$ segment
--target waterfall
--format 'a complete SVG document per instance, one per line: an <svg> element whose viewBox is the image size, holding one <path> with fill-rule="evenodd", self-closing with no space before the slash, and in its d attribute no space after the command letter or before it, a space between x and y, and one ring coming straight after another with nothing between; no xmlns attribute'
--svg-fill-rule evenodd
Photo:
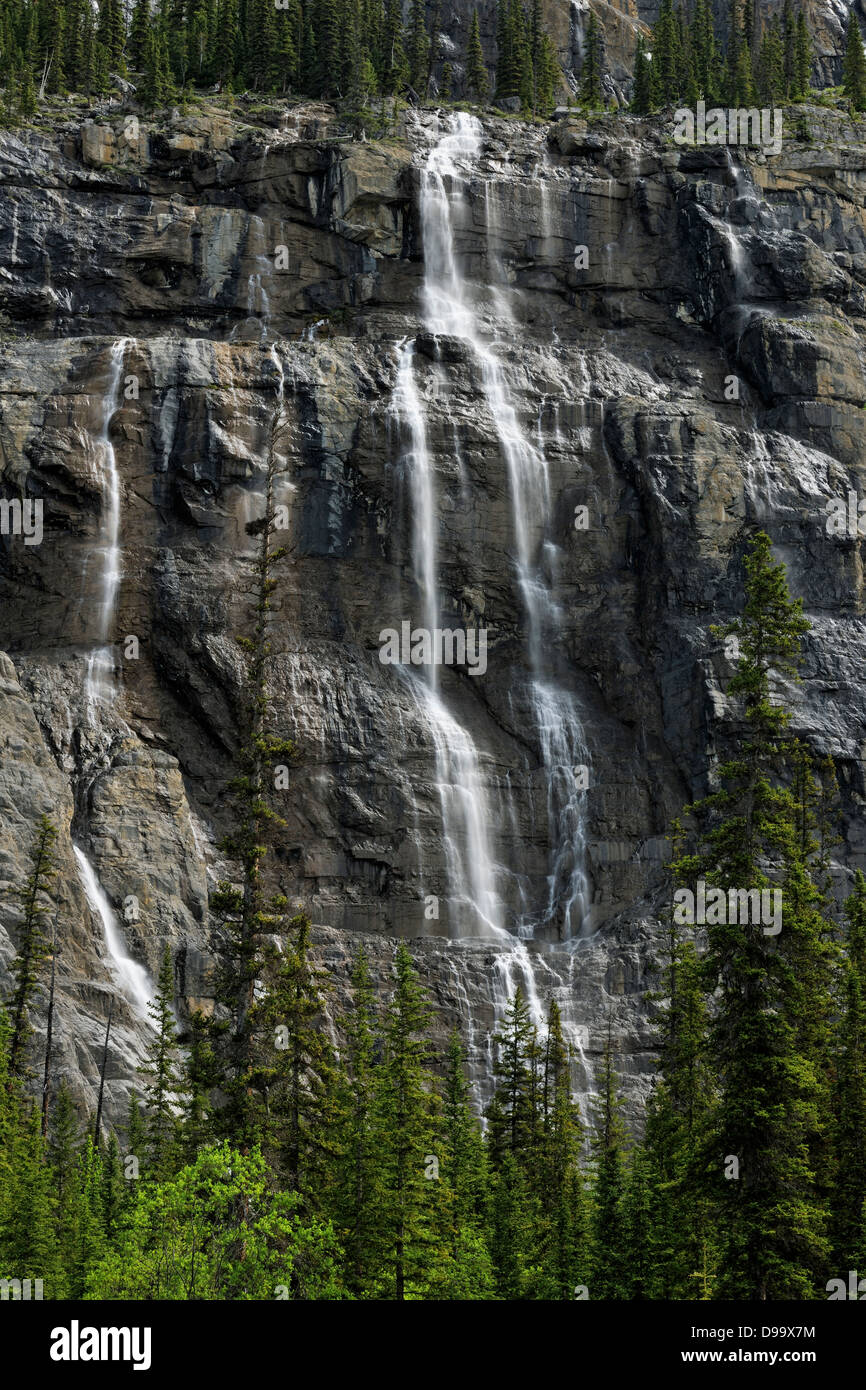
<svg viewBox="0 0 866 1390"><path fill-rule="evenodd" d="M486 936L510 938L502 925L502 903L496 888L497 867L494 863L489 834L491 819L488 797L480 771L476 749L469 735L450 714L442 700L430 684L409 676L419 708L432 736L436 758L436 774L442 819L447 871L451 894L449 905L451 935L455 937Z"/></svg>
<svg viewBox="0 0 866 1390"><path fill-rule="evenodd" d="M438 539L438 517L435 500L433 469L428 447L425 415L414 378L414 341L400 344L397 377L391 403L391 413L408 428L410 447L401 454L401 468L407 473L412 507L412 550L415 578L421 598L421 620L424 627L431 632L438 626L439 606L437 563ZM427 681L434 692L438 684L438 667L432 662L426 669Z"/></svg>
<svg viewBox="0 0 866 1390"><path fill-rule="evenodd" d="M111 347L109 377L104 398L102 430L96 444L97 470L103 498L101 525L96 553L101 561L101 570L96 625L96 645L88 658L85 681L85 693L89 717L93 723L96 704L110 702L114 693L114 661L112 648L108 643L113 631L116 602L121 575L121 552L119 544L120 518L120 482L115 453L110 437L110 425L120 406L124 357L128 339L121 339Z"/></svg>
<svg viewBox="0 0 866 1390"><path fill-rule="evenodd" d="M449 131L434 145L421 171L420 210L425 259L424 300L426 324L434 335L456 337L466 343L480 369L482 389L506 465L511 500L517 584L526 618L529 692L548 791L548 820L551 843L548 898L539 921L537 912L522 924L522 934L531 935L546 926L556 927L560 936L570 938L588 928L589 906L584 861L585 792L589 758L576 699L557 684L549 667L548 653L554 649L561 620L545 574L555 550L547 538L550 515L549 473L544 451L533 443L513 407L499 356L482 337L471 288L462 276L455 251L454 222L467 216L466 173L474 169L481 149L483 130L478 118L462 112L452 114ZM490 208L490 182L485 182L485 207Z"/></svg>
<svg viewBox="0 0 866 1390"><path fill-rule="evenodd" d="M496 870L490 838L491 813L476 750L471 738L449 712L438 692L438 667L431 661L420 676L404 670L404 676L434 745L436 783L440 801L449 891L449 934L453 937L503 935L501 901L496 890ZM408 446L401 451L400 466L407 476L412 507L412 549L414 576L420 597L422 623L431 633L439 624L440 606L438 582L438 517L433 466L428 446L425 415L414 376L414 342L404 342L399 349L397 379L390 409L394 420L408 432Z"/></svg>
<svg viewBox="0 0 866 1390"><path fill-rule="evenodd" d="M153 997L153 989L146 969L127 954L122 932L113 910L88 857L77 845L73 846L82 883L89 906L102 923L106 946L121 990L131 1005L136 1016L152 1026L147 1006Z"/></svg>

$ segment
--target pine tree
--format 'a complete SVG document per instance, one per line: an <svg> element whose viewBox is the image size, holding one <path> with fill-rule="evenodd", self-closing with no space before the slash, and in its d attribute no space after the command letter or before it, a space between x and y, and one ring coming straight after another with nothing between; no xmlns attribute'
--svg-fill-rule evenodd
<svg viewBox="0 0 866 1390"><path fill-rule="evenodd" d="M708 1294L716 1262L712 1212L706 1191L705 1170L713 1161L712 1119L717 1089L709 1058L709 1007L704 992L704 973L689 927L683 935L669 913L662 1004L658 1020L659 1075L648 1103L644 1151L651 1197L651 1228L646 1242L652 1262L654 1298L689 1298ZM682 830L675 821L673 838L675 863L682 852ZM694 1283L700 1269L701 1289Z"/></svg>
<svg viewBox="0 0 866 1390"><path fill-rule="evenodd" d="M433 1198L430 1180L425 1177L434 1136L432 1099L428 1076L429 1047L424 1036L430 1013L406 945L400 941L395 957L396 987L385 1018L383 1059L377 1070L376 1113L381 1135L382 1229L385 1261L379 1295L400 1301L423 1292L432 1237Z"/></svg>
<svg viewBox="0 0 866 1390"><path fill-rule="evenodd" d="M595 1167L592 1218L593 1256L590 1295L593 1299L616 1300L628 1297L627 1241L624 1206L625 1188L625 1154L626 1136L620 1113L622 1102L618 1090L614 1068L611 1029L609 1022L601 1071L598 1080L598 1100L594 1103L592 1148Z"/></svg>
<svg viewBox="0 0 866 1390"><path fill-rule="evenodd" d="M341 1081L339 1156L336 1166L335 1199L335 1217L345 1255L346 1286L354 1297L361 1297L373 1286L381 1270L383 1247L381 1224L381 1182L378 1149L379 1137L375 1114L376 1076L376 1016L367 956L360 946L352 967L353 1005L347 1024L347 1047Z"/></svg>
<svg viewBox="0 0 866 1390"><path fill-rule="evenodd" d="M830 954L817 891L797 837L795 799L783 782L787 760L785 733L790 716L773 698L773 684L778 674L795 674L800 642L809 626L799 601L790 600L783 567L772 560L769 537L759 532L746 559L746 599L743 617L716 631L739 642L740 658L728 693L743 700L743 732L734 739L732 756L717 769L718 789L691 810L699 826L695 853L680 856L673 866L680 882L702 879L734 909L708 912L707 991L717 996L711 1039L713 1063L722 1085L714 1120L716 1159L713 1186L719 1214L721 1267L717 1288L720 1297L757 1298L810 1297L827 1254L817 1136L825 1109ZM768 870L775 873L784 906L780 934L765 931L756 913L742 907L748 893L772 892Z"/></svg>
<svg viewBox="0 0 866 1390"><path fill-rule="evenodd" d="M652 68L651 61L647 55L643 35L638 33L634 64L634 86L632 100L630 104L632 110L639 114L646 114L652 109Z"/></svg>
<svg viewBox="0 0 866 1390"><path fill-rule="evenodd" d="M539 1240L545 1296L561 1300L572 1300L574 1287L588 1279L587 1218L579 1160L583 1139L583 1129L578 1108L572 1097L569 1053L563 1037L560 1010L554 998L549 1007L547 1031L543 1052L542 1123L541 1157L537 1169L537 1190L541 1215Z"/></svg>
<svg viewBox="0 0 866 1390"><path fill-rule="evenodd" d="M424 0L411 0L408 26L405 41L405 50L409 65L408 76L409 84L415 95L422 102L426 99L428 75L428 65L430 45L426 29Z"/></svg>
<svg viewBox="0 0 866 1390"><path fill-rule="evenodd" d="M807 100L810 93L810 77L812 57L812 46L804 15L801 9L798 13L796 28L794 77L791 95L794 100Z"/></svg>
<svg viewBox="0 0 866 1390"><path fill-rule="evenodd" d="M769 105L775 105L786 97L785 51L782 36L777 17L773 18L762 42L757 67L757 90L759 99Z"/></svg>
<svg viewBox="0 0 866 1390"><path fill-rule="evenodd" d="M148 1170L157 1181L171 1176L178 1166L179 1120L183 1082L180 1066L174 1016L174 976L170 947L166 944L160 968L155 996L148 1006L156 1035L147 1050L146 1063L141 1073L147 1079L143 1088L146 1107L147 1156Z"/></svg>
<svg viewBox="0 0 866 1390"><path fill-rule="evenodd" d="M863 1158L866 1153L866 879L859 869L855 875L854 889L845 906L848 928L843 971L842 1012L837 1026L838 1054L835 1090L835 1146L838 1165L832 1192L832 1229L835 1272L841 1272L856 1266L860 1246L863 1207L866 1200L866 1175Z"/></svg>
<svg viewBox="0 0 866 1390"><path fill-rule="evenodd" d="M594 11L590 10L584 45L580 93L582 103L590 107L599 107L603 106L602 81L603 66L602 53L603 38Z"/></svg>
<svg viewBox="0 0 866 1390"><path fill-rule="evenodd" d="M487 1189L487 1169L485 1149L478 1124L470 1109L469 1086L465 1074L463 1048L456 1029L449 1037L444 1083L441 1122L441 1172L432 1193L435 1200L436 1257L432 1260L429 1297L448 1300L485 1299L493 1296L494 1282L492 1263L486 1241L485 1216Z"/></svg>
<svg viewBox="0 0 866 1390"><path fill-rule="evenodd" d="M45 899L56 870L53 849L57 831L44 813L39 821L31 856L31 869L24 886L17 894L21 905L22 915L17 952L11 967L14 986L9 1005L11 1032L9 1044L9 1072L11 1076L20 1076L24 1068L25 1045L29 1031L28 1012L32 997L39 983L47 952L47 947L42 925L47 909ZM23 107L24 115L33 113Z"/></svg>
<svg viewBox="0 0 866 1390"><path fill-rule="evenodd" d="M473 9L466 55L466 79L469 90L478 101L483 101L489 90L489 82L481 42L477 9Z"/></svg>
<svg viewBox="0 0 866 1390"><path fill-rule="evenodd" d="M850 15L847 31L846 46L843 62L843 90L850 100L853 108L857 112L866 110L866 57L858 21L853 10Z"/></svg>
<svg viewBox="0 0 866 1390"><path fill-rule="evenodd" d="M493 1069L496 1082L495 1107L488 1107L488 1146L493 1161L496 1165L507 1150L519 1163L528 1162L538 1130L538 1117L535 1104L538 1051L536 1031L531 1019L528 1003L519 986L508 1004L500 1030L494 1034L493 1041L496 1052Z"/></svg>
<svg viewBox="0 0 866 1390"><path fill-rule="evenodd" d="M273 544L278 526L275 492L286 462L279 452L288 436L288 421L283 403L281 378L278 398L270 419L265 461L262 515L246 528L257 541L253 568L251 602L251 635L237 638L247 666L239 716L238 773L229 784L236 810L234 828L222 844L225 851L240 863L241 884L221 883L210 904L223 923L214 940L218 957L217 996L230 1017L212 1027L213 1046L227 1103L214 1118L221 1135L248 1146L259 1139L265 1111L263 1092L256 1087L267 1083L267 1067L260 1069L258 1022L253 1008L257 983L262 977L270 937L285 935L285 896L266 893L262 877L262 864L271 834L285 822L270 806L270 781L295 753L292 742L272 736L267 727L269 711L268 673L271 651L271 595L275 586L274 567L286 552Z"/></svg>
<svg viewBox="0 0 866 1390"><path fill-rule="evenodd" d="M271 1154L286 1187L302 1196L305 1210L317 1210L323 1206L335 1143L337 1080L332 1046L323 1026L324 976L309 960L310 919L303 913L291 920L279 948L268 953L263 974L265 997L254 1006L254 1026L260 1022L267 1042L264 1061L253 1071L252 1082L264 1094L270 1123L263 1126L264 1151Z"/></svg>
<svg viewBox="0 0 866 1390"><path fill-rule="evenodd" d="M188 1162L193 1162L211 1136L210 1114L211 1110L211 1093L216 1088L218 1080L208 1021L199 1009L191 1015L182 1091L184 1103L183 1108L182 1137L183 1150Z"/></svg>
<svg viewBox="0 0 866 1390"><path fill-rule="evenodd" d="M150 31L150 5L149 0L135 0L127 44L130 68L137 72L143 70L145 66L148 38Z"/></svg>

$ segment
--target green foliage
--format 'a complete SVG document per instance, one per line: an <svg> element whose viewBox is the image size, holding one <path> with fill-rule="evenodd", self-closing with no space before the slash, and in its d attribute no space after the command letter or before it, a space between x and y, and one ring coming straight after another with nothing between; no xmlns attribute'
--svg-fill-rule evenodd
<svg viewBox="0 0 866 1390"><path fill-rule="evenodd" d="M866 110L866 57L864 53L863 40L856 14L852 11L849 16L843 67L843 87L845 94L850 100L853 110L860 112Z"/></svg>
<svg viewBox="0 0 866 1390"><path fill-rule="evenodd" d="M19 945L11 966L14 985L9 1007L11 1025L8 1068L10 1076L19 1076L24 1072L26 1043L29 1034L28 1013L32 998L39 983L47 953L47 942L41 926L49 910L46 901L49 887L56 873L53 849L57 833L50 820L43 814L40 818L31 854L31 870L23 887L16 894L21 905L22 919L18 933Z"/></svg>
<svg viewBox="0 0 866 1390"><path fill-rule="evenodd" d="M821 1298L827 1279L866 1261L866 878L858 872L846 907L847 941L831 919L830 856L836 841L836 773L792 734L785 700L809 625L764 532L754 537L745 557L743 614L711 632L734 643L738 654L705 795L673 824L672 889L657 998L658 1071L640 1143L624 1129L612 1020L594 1076L588 1137L575 1100L568 1032L555 999L543 1024L517 988L489 1041L494 1086L483 1131L472 1107L463 1040L453 1031L441 1056L430 1039L441 1033L405 942L396 947L392 976L374 984L366 952L356 953L347 1009L315 955L309 918L274 890L266 841L281 819L270 812L267 768L289 748L269 733L269 601L276 558L271 521L282 415L278 407L270 426L263 515L254 525L251 638L246 639L236 824L229 838L243 877L217 897L225 918L222 1020L190 1019L183 1062L175 1029L172 958L164 952L151 1011L155 1031L142 1072L144 1108L132 1097L124 1154L115 1135L95 1143L93 1122L60 1084L44 1134L21 1047L45 949L39 924L55 869L50 822L37 826L31 871L18 893L23 920L9 1012L0 1009L0 1277L42 1279L48 1299L570 1300L583 1284L594 1301ZM766 932L760 920L708 913L705 926L680 920L678 892L700 878L711 888L781 892L781 931Z"/></svg>
<svg viewBox="0 0 866 1390"><path fill-rule="evenodd" d="M602 83L603 67L603 37L594 11L590 10L584 43L583 60L580 91L581 101L589 107L601 107L603 103Z"/></svg>
<svg viewBox="0 0 866 1390"><path fill-rule="evenodd" d="M170 947L166 945L160 969L155 997L148 1006L154 1028L155 1035L148 1048L145 1065L140 1072L145 1079L144 1094L146 1110L146 1153L148 1174L157 1180L167 1176L173 1169L180 1139L179 1116L184 1085L180 1069L174 1018L174 977Z"/></svg>
<svg viewBox="0 0 866 1390"><path fill-rule="evenodd" d="M812 46L803 11L795 17L791 0L785 0L782 17L774 16L760 38L750 5L734 0L730 3L723 44L715 25L711 0L694 0L690 14L682 4L675 7L674 0L663 0L649 45L639 33L636 48L631 109L641 114L680 103L693 107L699 99L711 106L752 107L757 99L767 105L808 99Z"/></svg>
<svg viewBox="0 0 866 1390"><path fill-rule="evenodd" d="M224 1143L202 1150L195 1162L165 1182L141 1184L115 1248L98 1260L87 1275L85 1297L93 1299L198 1300L336 1299L341 1296L335 1235L328 1221L302 1218L298 1212L299 1200L294 1193L276 1191L266 1163L258 1148L245 1155Z"/></svg>
<svg viewBox="0 0 866 1390"><path fill-rule="evenodd" d="M709 1044L720 1091L711 1122L715 1158L708 1171L709 1188L718 1213L722 1270L715 1287L719 1296L736 1298L809 1297L827 1259L826 1212L821 1192L826 1162L821 1137L827 1112L831 951L821 911L822 897L812 878L817 847L808 804L784 784L786 767L801 755L785 738L790 716L774 695L780 675L795 676L801 640L809 628L799 600L790 600L783 566L773 561L769 537L759 532L746 559L746 599L743 617L716 631L740 644L737 671L727 690L741 701L743 732L731 737L731 755L717 768L718 789L688 810L694 827L692 852L679 852L673 866L678 882L693 884L699 877L722 892L779 888L783 904L781 932L768 934L758 922L735 911L708 919L705 988L715 1001ZM723 1171L732 1156L739 1168L733 1181Z"/></svg>
<svg viewBox="0 0 866 1390"><path fill-rule="evenodd" d="M489 90L489 80L484 58L481 42L477 9L473 10L466 55L466 79L470 94L480 101L484 99Z"/></svg>

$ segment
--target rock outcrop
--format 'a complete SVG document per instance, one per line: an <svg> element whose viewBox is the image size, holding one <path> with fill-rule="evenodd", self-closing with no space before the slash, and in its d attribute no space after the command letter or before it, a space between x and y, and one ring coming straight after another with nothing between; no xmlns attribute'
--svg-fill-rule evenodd
<svg viewBox="0 0 866 1390"><path fill-rule="evenodd" d="M705 787L732 669L709 627L737 610L748 528L766 527L812 622L794 724L816 751L833 756L843 795L841 864L862 864L866 707L858 681L866 650L861 543L827 534L828 502L866 489L864 351L866 347L866 128L816 108L788 112L782 153L675 145L664 122L621 117L543 127L490 118L454 224L456 250L520 427L547 466L550 510L539 554L559 622L551 660L579 710L591 768L582 825L591 908L579 940L564 941L562 905L546 910L554 838L545 758L527 701L526 609L517 574L510 479L479 360L460 337L431 338L423 311L424 241L418 201L426 158L449 118L411 112L380 142L347 139L326 107L300 107L255 130L215 110L157 128L122 114L0 138L0 448L4 495L44 499L43 543L3 534L0 697L0 962L9 966L32 827L43 810L58 824L57 922L61 941L58 1067L83 1103L92 1100L108 998L120 987L75 868L72 843L86 851L117 914L137 902L123 926L128 950L154 973L166 941L173 951L181 1012L212 998L208 892L220 876L241 669L234 636L245 624L245 582L267 431L281 379L292 423L283 496L290 518L269 673L274 728L298 741L274 872L290 896L310 908L319 949L343 982L348 951L364 935L385 992L393 937L416 937L419 964L447 1022L462 1021L480 1096L489 1082L490 1031L510 985L522 981L539 1013L558 995L576 1048L576 1086L585 1095L610 1017L635 1121L650 1080L652 986L670 817ZM489 642L485 675L442 669L441 698L474 747L492 815L489 833L507 927L544 926L525 944L451 940L457 905L434 736L410 684L379 660L381 630L420 617L405 432L394 406L400 345L409 339L438 501L439 588L448 623L484 624ZM116 697L94 712L85 684L104 574L107 439L119 476L122 571L113 623ZM122 1115L147 1026L122 999L108 1090L111 1117ZM112 346L123 339L121 389L112 397Z"/></svg>

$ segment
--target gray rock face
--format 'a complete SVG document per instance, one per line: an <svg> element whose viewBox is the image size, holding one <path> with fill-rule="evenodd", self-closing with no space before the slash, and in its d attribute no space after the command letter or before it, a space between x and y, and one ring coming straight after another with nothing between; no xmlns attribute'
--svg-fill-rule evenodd
<svg viewBox="0 0 866 1390"><path fill-rule="evenodd" d="M108 997L117 997L117 1040L109 1075L110 1117L121 1118L148 1027L121 982L78 875L72 842L89 856L131 955L154 973L165 942L173 947L180 1012L212 999L207 894L219 877L241 668L233 634L242 631L267 428L281 378L291 421L283 486L288 550L275 596L271 684L273 729L298 741L273 870L290 897L307 904L342 991L350 947L363 933L387 993L393 937L410 936L443 1020L462 1024L480 1097L489 1092L490 1033L511 988L522 982L539 1016L557 995L575 1048L575 1087L586 1096L610 1016L635 1123L651 1077L651 988L671 816L705 787L732 669L709 627L737 611L748 528L767 528L813 623L794 722L816 751L833 755L845 802L839 863L863 864L863 577L859 541L827 534L828 503L864 489L864 131L816 109L779 154L674 145L669 127L628 117L542 128L490 117L475 155L442 180L474 332L433 333L424 279L436 250L420 201L447 118L424 112L380 144L340 139L326 107L287 110L278 130L243 131L218 113L155 130L119 117L66 132L1 136L0 423L3 494L44 500L43 543L2 536L0 839L0 963L12 959L18 916L9 889L24 879L33 824L44 809L58 825L57 919L62 942L57 1070L92 1104ZM400 386L401 352L414 340L411 368L434 500L438 603L443 626L487 629L486 673L442 667L438 695L449 721L436 724L416 684L379 658L383 630L422 620L424 588L418 536L418 452ZM563 819L551 790L551 765L533 684L541 667L580 715L589 788ZM527 521L535 578L546 603L542 654L533 656L508 431L544 472L545 517ZM109 542L112 457L118 487L120 574L111 612L113 697L87 701L87 666L97 648ZM466 939L466 895L478 876L481 845L506 936ZM587 910L569 932L566 892L579 867L587 877ZM473 785L487 823L471 825L464 802ZM512 415L496 417L491 372ZM114 381L112 345L122 340L122 372Z"/></svg>

